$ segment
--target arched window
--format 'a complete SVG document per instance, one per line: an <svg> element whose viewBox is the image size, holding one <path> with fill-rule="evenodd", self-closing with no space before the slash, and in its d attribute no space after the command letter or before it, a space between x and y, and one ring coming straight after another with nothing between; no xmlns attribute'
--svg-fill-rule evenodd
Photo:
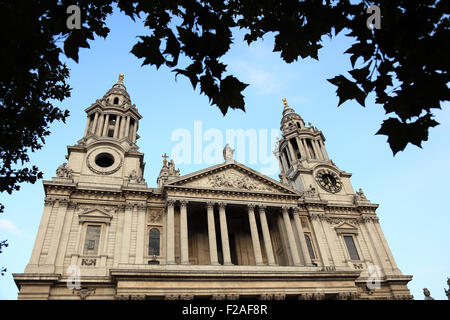
<svg viewBox="0 0 450 320"><path fill-rule="evenodd" d="M116 97L114 98L114 102L112 103L117 104L119 103L119 99L120 98Z"/></svg>
<svg viewBox="0 0 450 320"><path fill-rule="evenodd" d="M149 256L153 256L154 255L159 256L160 254L160 231L156 228L152 228L149 233Z"/></svg>

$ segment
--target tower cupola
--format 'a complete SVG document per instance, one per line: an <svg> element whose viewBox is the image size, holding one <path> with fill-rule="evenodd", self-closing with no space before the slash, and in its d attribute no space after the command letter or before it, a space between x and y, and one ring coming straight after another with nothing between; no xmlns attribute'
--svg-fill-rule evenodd
<svg viewBox="0 0 450 320"><path fill-rule="evenodd" d="M282 137L277 143L275 154L278 158L281 172L280 177L282 181L290 181L291 184L298 189L302 188L294 183L295 178L299 173L301 168L309 168L318 163L330 162L324 144L325 138L322 133L309 123L307 127L304 121L300 115L296 113L292 107L288 105L286 98L283 98L283 108L280 126Z"/></svg>

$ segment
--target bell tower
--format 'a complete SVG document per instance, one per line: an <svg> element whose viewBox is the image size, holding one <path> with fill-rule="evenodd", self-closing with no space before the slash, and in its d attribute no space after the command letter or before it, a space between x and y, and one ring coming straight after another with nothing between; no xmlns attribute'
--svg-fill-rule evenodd
<svg viewBox="0 0 450 320"><path fill-rule="evenodd" d="M144 169L143 154L138 152L139 148L136 143L139 137L137 133L139 126L139 121L142 117L134 104L132 104L124 83L124 75L120 74L117 82L106 93L103 98L98 100L85 110L87 114L87 121L83 136L76 145L68 147L68 164L63 168L70 173L71 179L80 186L92 187L94 185L99 185L116 188L130 184L145 184L143 177Z"/></svg>
<svg viewBox="0 0 450 320"><path fill-rule="evenodd" d="M280 180L301 192L326 198L338 199L346 201L353 201L354 193L350 180L351 174L339 169L329 157L325 145L325 138L322 132L308 122L307 126L301 116L295 112L293 108L288 105L286 98L283 98L283 109L280 127L282 138L277 141L277 144L274 152L279 161L280 171Z"/></svg>

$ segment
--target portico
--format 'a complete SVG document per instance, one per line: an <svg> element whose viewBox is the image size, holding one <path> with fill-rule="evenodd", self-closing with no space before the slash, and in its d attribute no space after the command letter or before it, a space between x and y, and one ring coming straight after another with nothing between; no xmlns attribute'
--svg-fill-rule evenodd
<svg viewBox="0 0 450 320"><path fill-rule="evenodd" d="M180 197L174 188L172 195L168 196L166 203L167 228L165 240L166 252L166 264L189 265L214 265L233 266L242 265L265 266L311 266L311 261L305 242L305 238L299 217L299 213L295 208L295 195L288 200L285 194L279 199L272 193L269 201L260 201L265 195L248 193L241 193L240 197L246 199L237 199L237 194L232 197L226 192L218 190L214 200L208 199L208 194L201 198L201 192L198 196ZM193 194L197 190L190 190Z"/></svg>

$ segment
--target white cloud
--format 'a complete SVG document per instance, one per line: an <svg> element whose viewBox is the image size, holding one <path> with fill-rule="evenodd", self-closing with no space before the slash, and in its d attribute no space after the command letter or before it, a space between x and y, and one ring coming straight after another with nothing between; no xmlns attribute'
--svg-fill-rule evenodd
<svg viewBox="0 0 450 320"><path fill-rule="evenodd" d="M0 230L6 231L7 232L11 232L16 234L20 234L21 232L13 223L12 221L3 219L0 219Z"/></svg>
<svg viewBox="0 0 450 320"><path fill-rule="evenodd" d="M282 80L278 77L276 73L267 71L262 67L242 61L237 61L233 63L233 68L238 72L240 76L238 78L247 83L257 90L257 93L261 95L277 93L281 91L282 84Z"/></svg>
<svg viewBox="0 0 450 320"><path fill-rule="evenodd" d="M33 239L33 236L29 234L27 234L23 232L10 220L4 219L0 219L0 230L4 232L5 232L29 239Z"/></svg>

